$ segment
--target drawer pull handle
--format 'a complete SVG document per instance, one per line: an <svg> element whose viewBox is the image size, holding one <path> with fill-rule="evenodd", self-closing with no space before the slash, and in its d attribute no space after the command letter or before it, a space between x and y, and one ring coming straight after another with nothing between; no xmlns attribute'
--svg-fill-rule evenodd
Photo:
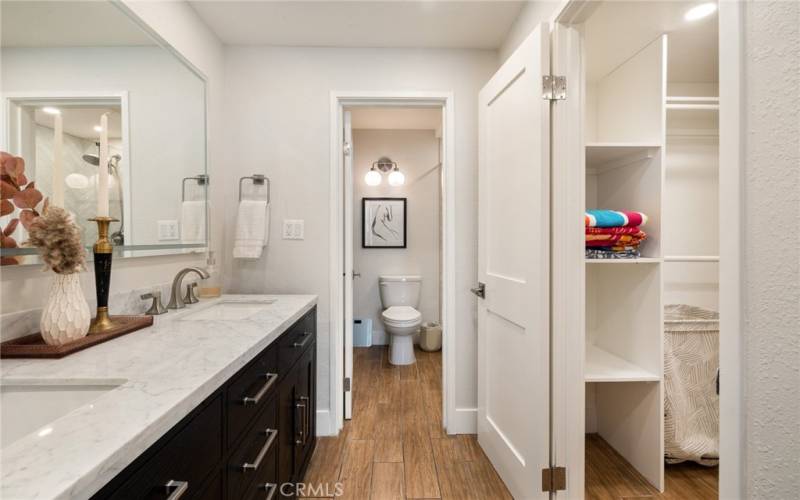
<svg viewBox="0 0 800 500"><path fill-rule="evenodd" d="M263 375L267 381L258 391L255 396L247 396L243 397L242 402L245 405L254 405L258 404L261 399L270 389L274 385L278 378L278 375L274 373L267 373Z"/></svg>
<svg viewBox="0 0 800 500"><path fill-rule="evenodd" d="M309 332L305 332L303 335L303 340L299 342L295 342L293 343L293 347L298 348L306 347L305 346L311 338L313 333Z"/></svg>
<svg viewBox="0 0 800 500"><path fill-rule="evenodd" d="M300 399L304 402L305 408L304 428L303 439L303 445L306 445L311 432L310 425L310 411L311 409L309 397L305 396L301 396Z"/></svg>
<svg viewBox="0 0 800 500"><path fill-rule="evenodd" d="M259 486L258 489L263 490L268 492L264 500L272 500L277 490L277 484L273 483L266 483Z"/></svg>
<svg viewBox="0 0 800 500"><path fill-rule="evenodd" d="M245 462L241 467L243 471L254 470L258 469L267 453L270 449L278 433L278 430L269 428L264 431L264 434L268 436L268 438L266 442L259 452L256 458L253 462Z"/></svg>
<svg viewBox="0 0 800 500"><path fill-rule="evenodd" d="M171 480L166 483L165 488L167 494L169 495L166 500L177 500L181 498L186 492L188 490L189 482L185 481L179 481Z"/></svg>
<svg viewBox="0 0 800 500"><path fill-rule="evenodd" d="M295 403L296 410L299 410L299 417L297 413L296 414L297 418L295 422L296 435L300 437L295 439L295 445L300 446L304 444L306 440L305 436L306 428L306 416L308 408L306 402L303 401L308 399L307 398L299 397L300 401ZM297 423L300 423L300 428L301 429L297 430Z"/></svg>

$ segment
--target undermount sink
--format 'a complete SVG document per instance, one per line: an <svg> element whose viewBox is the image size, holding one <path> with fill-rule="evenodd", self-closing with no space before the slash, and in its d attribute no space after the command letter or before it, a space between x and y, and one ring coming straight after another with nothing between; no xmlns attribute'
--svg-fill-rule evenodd
<svg viewBox="0 0 800 500"><path fill-rule="evenodd" d="M277 299L226 299L212 306L196 312L189 313L179 319L186 321L215 320L244 320L249 318L264 310L270 305L274 303Z"/></svg>
<svg viewBox="0 0 800 500"><path fill-rule="evenodd" d="M122 380L89 381L48 383L0 382L0 448L4 448L10 444L38 430L38 435L43 438L54 430L49 424L72 411L93 403L98 398L123 384Z"/></svg>

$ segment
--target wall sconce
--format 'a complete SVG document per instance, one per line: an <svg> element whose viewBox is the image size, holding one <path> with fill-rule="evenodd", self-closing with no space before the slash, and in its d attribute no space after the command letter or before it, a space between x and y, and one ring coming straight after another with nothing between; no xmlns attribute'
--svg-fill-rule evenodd
<svg viewBox="0 0 800 500"><path fill-rule="evenodd" d="M398 164L387 157L382 157L373 163L370 169L365 176L365 183L370 186L377 186L381 184L382 180L382 174L389 173L388 177L388 181L390 185L395 187L403 185L405 181L405 176L399 169Z"/></svg>

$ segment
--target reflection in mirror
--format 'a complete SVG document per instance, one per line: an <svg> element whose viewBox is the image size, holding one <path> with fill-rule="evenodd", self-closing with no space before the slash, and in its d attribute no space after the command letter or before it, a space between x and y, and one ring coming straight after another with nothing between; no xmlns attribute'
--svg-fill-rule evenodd
<svg viewBox="0 0 800 500"><path fill-rule="evenodd" d="M104 167L109 173L109 216L120 220L110 226L114 244L127 255L138 255L132 250L146 250L146 255L203 250L207 243L207 216L205 79L113 2L75 1L38 2L3 0L0 4L1 35L0 80L2 103L0 121L0 150L24 159L26 177L44 197L72 212L83 231L83 243L90 247L97 238L96 226L86 220L97 215L98 179L100 164L101 116L107 119L108 159ZM0 228L7 229L24 209L15 206L4 187ZM17 263L38 262L34 249L10 249L3 239L3 264L10 263L5 257L14 256ZM27 239L24 222L13 226L9 236L19 244Z"/></svg>

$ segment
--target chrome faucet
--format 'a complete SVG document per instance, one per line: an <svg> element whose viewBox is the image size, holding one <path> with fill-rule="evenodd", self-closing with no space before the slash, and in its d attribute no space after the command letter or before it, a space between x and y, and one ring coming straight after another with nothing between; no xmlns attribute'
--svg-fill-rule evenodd
<svg viewBox="0 0 800 500"><path fill-rule="evenodd" d="M202 279L206 279L210 277L210 274L204 269L196 267L189 267L181 270L177 273L173 281L171 289L171 296L167 308L170 309L180 309L185 307L185 303L181 295L181 288L183 279L188 273L193 272L199 275Z"/></svg>

